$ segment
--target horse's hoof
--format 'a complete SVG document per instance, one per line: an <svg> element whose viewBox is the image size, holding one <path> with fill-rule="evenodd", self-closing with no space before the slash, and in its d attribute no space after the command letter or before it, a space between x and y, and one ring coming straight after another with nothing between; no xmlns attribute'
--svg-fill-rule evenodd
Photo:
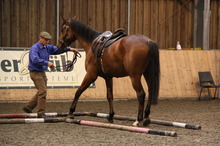
<svg viewBox="0 0 220 146"><path fill-rule="evenodd" d="M143 125L143 126L147 126L151 123L149 118L148 118L144 120Z"/></svg>
<svg viewBox="0 0 220 146"><path fill-rule="evenodd" d="M139 121L137 119L132 125L136 127L140 126L139 125Z"/></svg>
<svg viewBox="0 0 220 146"><path fill-rule="evenodd" d="M67 118L74 119L74 115L72 114L70 115L68 115Z"/></svg>
<svg viewBox="0 0 220 146"><path fill-rule="evenodd" d="M114 123L113 119L112 118L108 118L108 120L110 123Z"/></svg>

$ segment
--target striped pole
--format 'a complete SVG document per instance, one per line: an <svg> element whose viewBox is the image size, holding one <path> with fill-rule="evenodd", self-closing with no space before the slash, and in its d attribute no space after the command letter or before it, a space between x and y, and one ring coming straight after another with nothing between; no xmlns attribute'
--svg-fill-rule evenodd
<svg viewBox="0 0 220 146"><path fill-rule="evenodd" d="M65 122L66 118L16 118L14 119L0 119L0 124L20 124L35 123L54 123L61 122Z"/></svg>
<svg viewBox="0 0 220 146"><path fill-rule="evenodd" d="M155 124L167 126L172 126L176 127L189 129L200 130L201 128L201 126L199 125L187 123L175 122L166 121L162 120L150 119L151 123L151 124ZM0 114L0 119L3 118L37 118L37 113L24 113L20 114ZM74 111L73 116L90 116L102 118L108 118L109 114L102 113L88 112L75 112ZM119 120L135 121L137 119L134 117L130 117L118 115L114 115L114 119ZM59 113L53 112L55 113L44 113L49 117L64 117L68 116L68 113Z"/></svg>
<svg viewBox="0 0 220 146"><path fill-rule="evenodd" d="M176 137L177 135L177 133L173 131L168 131L156 130L144 128L129 126L120 125L107 123L98 122L82 120L73 119L67 118L66 121L68 123L72 123L82 125L93 126L97 127L101 127L115 129L123 130L127 131L134 132L144 133L157 135L168 136Z"/></svg>
<svg viewBox="0 0 220 146"><path fill-rule="evenodd" d="M37 113L22 113L18 114L20 113L16 114L17 113L13 114L0 114L0 119L3 118L37 118ZM51 113L46 113L44 114L48 117L64 117L68 116L68 113L62 113L55 112ZM87 113L80 112L76 112L72 115L77 116L85 116L86 114Z"/></svg>
<svg viewBox="0 0 220 146"><path fill-rule="evenodd" d="M5 118L36 118L37 117L37 113L24 113L18 114L14 113L16 114L0 114L0 119Z"/></svg>
<svg viewBox="0 0 220 146"><path fill-rule="evenodd" d="M173 122L161 120L150 119L151 123L151 124L155 124L167 126L172 126L176 127L190 129L199 130L202 128L200 127L202 126L193 124L185 123L177 122ZM136 119L137 118L131 117L116 115L114 115L114 119L119 120L135 121ZM102 118L108 118L109 114L101 113L93 113L87 112L85 113L89 116L92 116Z"/></svg>

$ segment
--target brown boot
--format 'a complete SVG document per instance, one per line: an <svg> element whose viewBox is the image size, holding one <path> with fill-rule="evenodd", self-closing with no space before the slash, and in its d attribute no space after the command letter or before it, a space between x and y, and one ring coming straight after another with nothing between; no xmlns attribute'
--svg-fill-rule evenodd
<svg viewBox="0 0 220 146"><path fill-rule="evenodd" d="M31 112L33 111L28 108L27 107L23 107L23 111L27 113L33 113Z"/></svg>

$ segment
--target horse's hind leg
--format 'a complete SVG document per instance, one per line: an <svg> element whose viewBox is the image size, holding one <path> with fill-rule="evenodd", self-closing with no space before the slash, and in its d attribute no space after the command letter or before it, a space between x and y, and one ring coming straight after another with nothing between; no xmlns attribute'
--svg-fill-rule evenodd
<svg viewBox="0 0 220 146"><path fill-rule="evenodd" d="M144 119L145 119L143 123L144 126L146 126L150 124L150 119L149 118L151 106L151 101L149 97L148 102L145 110Z"/></svg>
<svg viewBox="0 0 220 146"><path fill-rule="evenodd" d="M152 96L152 92L151 94L152 90L149 88L151 88L150 85L151 80L145 75L144 74L145 80L146 80L148 85L148 89L149 95L147 96L149 96L148 100L144 115L144 120L143 125L146 126L150 124L150 119L149 118L152 101L152 98L150 96Z"/></svg>
<svg viewBox="0 0 220 146"><path fill-rule="evenodd" d="M112 78L107 78L106 80L105 78L107 93L107 99L109 103L109 114L108 121L112 123L113 123L113 119L115 112L114 114L113 103L113 85Z"/></svg>
<svg viewBox="0 0 220 146"><path fill-rule="evenodd" d="M134 89L135 89L137 96L138 102L139 104L138 111L137 122L136 120L133 124L133 126L138 126L141 121L143 121L144 104L145 102L145 95L146 95L142 86L141 81L141 77L131 77L132 84Z"/></svg>

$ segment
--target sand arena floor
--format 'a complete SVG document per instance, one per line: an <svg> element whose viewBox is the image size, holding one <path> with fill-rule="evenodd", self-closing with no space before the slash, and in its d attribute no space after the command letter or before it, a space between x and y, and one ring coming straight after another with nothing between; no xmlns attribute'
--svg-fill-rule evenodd
<svg viewBox="0 0 220 146"><path fill-rule="evenodd" d="M173 137L131 132L114 129L102 128L72 124L70 123L43 123L21 124L0 124L0 145L3 146L7 145L30 146L53 146L60 145L58 146L93 145L118 145L122 146L135 145L146 145L185 146L220 146L220 100L204 100L200 101L192 100L164 100L159 101L158 105L152 106L151 117L153 119L158 119L163 120L197 124L202 126L202 130L195 130L151 124L146 128L173 131L177 131L177 137ZM137 100L115 100L114 105L116 114L120 115L136 117L137 109ZM108 101L88 101L79 101L77 107L77 111L84 112L93 112L108 113ZM15 113L23 113L22 108L25 104L25 102L0 102L0 114ZM47 112L67 112L72 101L47 101ZM91 117L76 117L80 119L96 121L108 123L106 119ZM131 126L132 122L130 121L121 121L115 120L114 123Z"/></svg>

